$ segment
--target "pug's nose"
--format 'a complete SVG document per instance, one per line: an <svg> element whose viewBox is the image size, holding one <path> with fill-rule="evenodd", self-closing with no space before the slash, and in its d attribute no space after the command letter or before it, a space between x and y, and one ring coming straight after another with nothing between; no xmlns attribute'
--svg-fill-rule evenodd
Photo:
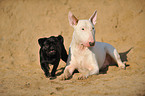
<svg viewBox="0 0 145 96"><path fill-rule="evenodd" d="M50 47L50 50L54 50L54 47Z"/></svg>
<svg viewBox="0 0 145 96"><path fill-rule="evenodd" d="M91 46L94 46L95 44L95 42L89 42L90 47Z"/></svg>

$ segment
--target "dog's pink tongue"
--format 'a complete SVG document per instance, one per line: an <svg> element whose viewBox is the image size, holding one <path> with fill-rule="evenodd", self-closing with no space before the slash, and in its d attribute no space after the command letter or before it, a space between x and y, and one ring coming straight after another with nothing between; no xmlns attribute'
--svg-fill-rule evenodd
<svg viewBox="0 0 145 96"><path fill-rule="evenodd" d="M53 51L49 51L51 52L55 52L55 50L51 50Z"/></svg>

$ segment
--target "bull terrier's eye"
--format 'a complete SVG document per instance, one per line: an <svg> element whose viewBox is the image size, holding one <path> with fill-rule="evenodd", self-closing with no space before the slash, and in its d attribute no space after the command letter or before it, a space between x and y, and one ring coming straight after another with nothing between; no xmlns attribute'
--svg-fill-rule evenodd
<svg viewBox="0 0 145 96"><path fill-rule="evenodd" d="M91 28L94 30L94 27Z"/></svg>
<svg viewBox="0 0 145 96"><path fill-rule="evenodd" d="M84 28L81 29L84 30Z"/></svg>

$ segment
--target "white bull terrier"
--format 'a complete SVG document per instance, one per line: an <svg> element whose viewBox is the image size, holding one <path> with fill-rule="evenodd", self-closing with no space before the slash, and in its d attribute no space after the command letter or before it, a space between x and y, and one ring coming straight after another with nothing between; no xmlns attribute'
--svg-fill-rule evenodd
<svg viewBox="0 0 145 96"><path fill-rule="evenodd" d="M97 15L97 11L96 10L92 16L91 16L89 20L79 20L70 12L69 11L68 17L70 25L74 28L74 31L71 44L69 50L69 54L66 67L65 68L64 72L61 76L61 79L68 79L72 74L75 69L77 69L81 74L78 79L84 79L88 77L89 75L98 74L99 74L99 70L104 66L102 65L109 65L110 59L107 58L110 57L111 57L113 61L115 61L118 65L121 68L125 69L125 65L121 60L119 55L116 49L111 45L107 43L100 42L96 42L95 39L95 30L94 26L96 22Z"/></svg>

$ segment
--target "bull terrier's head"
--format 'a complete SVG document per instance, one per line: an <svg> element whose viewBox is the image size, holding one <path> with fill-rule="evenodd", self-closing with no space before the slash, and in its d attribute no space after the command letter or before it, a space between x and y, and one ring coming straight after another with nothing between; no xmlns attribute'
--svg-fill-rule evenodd
<svg viewBox="0 0 145 96"><path fill-rule="evenodd" d="M70 12L69 11L68 17L70 25L74 28L73 40L74 38L77 43L86 47L90 47L95 45L95 30L94 25L96 24L97 12L96 10L92 16L91 16L89 20L79 20Z"/></svg>

